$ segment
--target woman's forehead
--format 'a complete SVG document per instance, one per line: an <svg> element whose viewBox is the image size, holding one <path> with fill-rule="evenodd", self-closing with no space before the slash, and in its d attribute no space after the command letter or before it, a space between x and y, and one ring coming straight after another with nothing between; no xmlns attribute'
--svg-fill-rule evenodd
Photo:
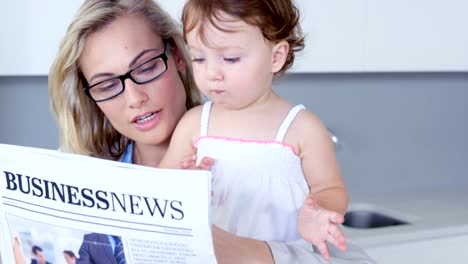
<svg viewBox="0 0 468 264"><path fill-rule="evenodd" d="M155 48L153 45L162 44L162 40L160 35L154 32L147 19L146 19L141 15L124 15L117 18L104 27L88 36L86 42L86 46L105 49L115 47L119 48L119 45L127 49L134 48L140 48L140 46L148 46L144 48Z"/></svg>
<svg viewBox="0 0 468 264"><path fill-rule="evenodd" d="M119 66L121 70L128 68L128 64L136 58L142 52L146 50L152 50L163 51L164 47L163 42L160 36L153 32L146 19L134 16L124 16L118 18L99 30L88 35L85 41L85 45L80 58L80 65L87 78L91 71L108 71Z"/></svg>

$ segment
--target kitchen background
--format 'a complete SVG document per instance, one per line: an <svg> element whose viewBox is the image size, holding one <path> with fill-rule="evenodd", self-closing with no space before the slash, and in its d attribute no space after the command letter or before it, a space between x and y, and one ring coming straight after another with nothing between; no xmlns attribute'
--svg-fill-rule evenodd
<svg viewBox="0 0 468 264"><path fill-rule="evenodd" d="M276 90L294 103L301 103L319 115L326 125L335 132L341 144L337 154L345 178L352 197L373 194L385 194L389 192L450 189L455 188L468 190L468 103L468 73L367 73L333 74L288 74L290 75L276 83ZM0 131L0 143L14 144L54 149L58 148L58 130L49 111L49 102L46 76L36 76L8 77L2 76L0 80L0 119L3 125Z"/></svg>
<svg viewBox="0 0 468 264"><path fill-rule="evenodd" d="M352 196L385 193L391 190L427 190L451 188L466 188L468 184L468 126L466 101L468 97L468 21L466 15L468 4L467 0L382 0L378 1L360 0L349 1L297 0L302 16L301 24L306 34L306 49L298 55L292 71L275 85L278 92L295 103L305 104L307 108L317 113L327 126L335 132L342 144L337 155ZM23 17L14 12L3 12L0 21L5 26L0 28L2 39L7 36L0 44L0 119L4 125L0 131L0 142L5 143L54 149L58 147L58 131L49 111L47 84L47 73L61 39L71 18L83 0L67 1L52 0L44 1L21 0L5 2L5 10L21 10ZM184 0L158 1L174 18L179 19Z"/></svg>
<svg viewBox="0 0 468 264"><path fill-rule="evenodd" d="M371 211L409 219L410 225L369 229L344 228L348 237L364 247L380 263L449 263L468 258L468 252L459 249L468 247L468 147L468 6L467 0L352 0L297 0L303 16L302 24L307 36L306 50L300 54L292 71L275 84L276 91L294 103L301 103L317 114L336 135L340 144L336 153L351 196L351 209L363 204ZM72 16L83 0L4 1L0 17L0 37L0 143L13 144L52 149L58 149L58 131L49 109L47 74L59 42ZM159 1L164 8L177 18L184 0Z"/></svg>

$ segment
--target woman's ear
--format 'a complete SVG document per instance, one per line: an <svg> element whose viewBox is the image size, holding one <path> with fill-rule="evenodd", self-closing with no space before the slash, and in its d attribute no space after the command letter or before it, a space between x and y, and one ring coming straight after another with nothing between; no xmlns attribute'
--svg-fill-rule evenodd
<svg viewBox="0 0 468 264"><path fill-rule="evenodd" d="M173 56L174 58L177 70L177 71L181 71L185 70L186 66L186 62L183 59L183 58L180 53L179 49L176 47L175 47L173 52L174 56Z"/></svg>
<svg viewBox="0 0 468 264"><path fill-rule="evenodd" d="M286 61L288 55L289 49L289 44L288 42L283 40L275 44L272 49L272 73L276 73L281 70Z"/></svg>

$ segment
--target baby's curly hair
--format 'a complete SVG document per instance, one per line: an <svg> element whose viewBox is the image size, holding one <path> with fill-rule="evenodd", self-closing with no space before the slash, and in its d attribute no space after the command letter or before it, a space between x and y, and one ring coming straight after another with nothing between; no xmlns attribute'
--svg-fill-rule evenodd
<svg viewBox="0 0 468 264"><path fill-rule="evenodd" d="M223 12L233 17L240 19L248 24L259 27L265 39L275 43L285 40L289 43L289 51L284 65L276 74L282 74L291 67L294 61L296 52L301 51L304 47L304 36L300 24L300 18L299 11L293 0L188 0L184 7L182 16L183 30L184 37L198 25L208 22L220 30L225 31L227 30L216 25L215 20L224 21L219 12ZM203 27L199 27L199 36L204 39Z"/></svg>

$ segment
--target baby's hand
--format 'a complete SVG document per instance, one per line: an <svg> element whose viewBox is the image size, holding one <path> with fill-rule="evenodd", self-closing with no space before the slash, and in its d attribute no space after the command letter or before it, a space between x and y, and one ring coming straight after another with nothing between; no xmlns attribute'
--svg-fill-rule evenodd
<svg viewBox="0 0 468 264"><path fill-rule="evenodd" d="M196 154L194 155L190 155L185 157L182 162L181 167L181 169L192 169L197 170L195 169L204 170L210 170L212 166L214 163L214 159L207 157L203 157L197 166L196 162L197 164L197 156ZM213 192L212 190L211 195L213 198Z"/></svg>
<svg viewBox="0 0 468 264"><path fill-rule="evenodd" d="M203 157L199 163L200 164L196 164L197 160L197 156L195 153L194 155L190 155L185 157L182 162L181 165L181 169L192 169L197 170L195 169L204 170L210 170L212 165L213 165L214 161L212 158L207 157Z"/></svg>
<svg viewBox="0 0 468 264"><path fill-rule="evenodd" d="M344 217L339 213L327 210L318 205L311 195L308 195L301 210L298 221L298 230L303 239L317 247L325 259L329 260L329 250L327 245L327 241L342 250L346 250L345 238L343 233L337 225L344 223Z"/></svg>

